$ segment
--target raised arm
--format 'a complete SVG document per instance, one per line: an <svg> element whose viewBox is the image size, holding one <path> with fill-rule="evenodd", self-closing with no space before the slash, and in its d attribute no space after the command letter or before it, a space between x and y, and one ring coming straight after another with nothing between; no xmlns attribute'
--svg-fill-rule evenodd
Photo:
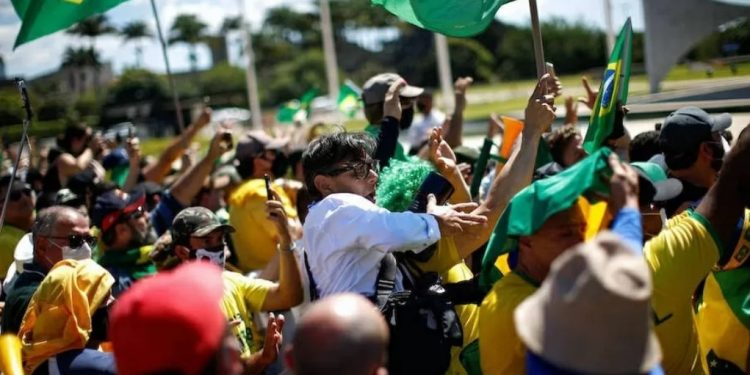
<svg viewBox="0 0 750 375"><path fill-rule="evenodd" d="M466 97L466 92L468 88L473 82L473 77L462 77L457 79L454 85L454 111L451 117L450 124L446 130L444 136L449 145L454 148L462 145L463 123L463 114L467 104Z"/></svg>
<svg viewBox="0 0 750 375"><path fill-rule="evenodd" d="M377 159L382 167L388 166L390 160L395 154L397 147L399 132L399 123L401 118L402 112L400 101L400 92L406 86L406 81L400 80L392 84L386 94L385 98L383 114L374 158Z"/></svg>
<svg viewBox="0 0 750 375"><path fill-rule="evenodd" d="M159 157L156 163L145 168L143 172L145 180L161 183L169 171L173 162L182 156L188 146L199 131L211 121L211 108L204 108L203 111L196 121L189 126L182 134L171 143Z"/></svg>
<svg viewBox="0 0 750 375"><path fill-rule="evenodd" d="M429 141L429 154L431 162L434 164L438 172L449 181L454 189L454 192L449 199L449 202L453 204L469 202L471 201L469 189L457 163L456 157L452 149L442 137L442 129L438 128L434 128L431 133Z"/></svg>
<svg viewBox="0 0 750 375"><path fill-rule="evenodd" d="M487 242L497 222L513 196L530 184L533 174L537 152L542 133L548 128L555 119L555 115L552 106L554 96L547 93L547 87L550 76L545 74L539 81L529 101L525 111L525 126L521 135L520 145L511 156L506 166L496 177L492 184L487 199L472 213L487 217L488 223L477 233L463 233L456 236L459 255L464 258Z"/></svg>
<svg viewBox="0 0 750 375"><path fill-rule="evenodd" d="M278 284L268 292L263 307L263 311L271 311L284 310L300 304L303 298L303 293L297 260L293 248L293 244L287 216L282 203L278 195L274 193L275 199L270 201L266 202L266 211L268 214L268 219L274 223L279 233L278 240Z"/></svg>
<svg viewBox="0 0 750 375"><path fill-rule="evenodd" d="M223 154L229 150L227 143L223 141L224 135L230 133L230 131L222 128L214 135L207 154L202 160L193 166L177 180L170 190L172 197L184 206L189 206L195 196L201 189L205 179L211 171L217 159Z"/></svg>

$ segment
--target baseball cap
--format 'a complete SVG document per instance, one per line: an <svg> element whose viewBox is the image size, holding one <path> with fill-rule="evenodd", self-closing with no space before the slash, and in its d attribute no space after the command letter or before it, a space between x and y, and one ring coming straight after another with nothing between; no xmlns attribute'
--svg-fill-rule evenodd
<svg viewBox="0 0 750 375"><path fill-rule="evenodd" d="M393 73L382 73L368 79L364 85L362 95L363 100L365 104L371 104L384 102L386 93L392 84L397 81L403 79L400 75ZM400 96L408 98L417 98L424 90L423 88L412 86L407 84L401 91Z"/></svg>
<svg viewBox="0 0 750 375"><path fill-rule="evenodd" d="M266 150L279 150L286 146L289 142L289 138L276 138L272 137L262 130L248 131L238 142L235 153L235 159L242 161L256 157Z"/></svg>
<svg viewBox="0 0 750 375"><path fill-rule="evenodd" d="M641 203L662 202L670 200L681 194L683 187L682 183L677 179L668 177L664 169L656 163L646 162L635 162L630 164L639 175L639 183L640 187L639 199Z"/></svg>
<svg viewBox="0 0 750 375"><path fill-rule="evenodd" d="M135 195L130 195L119 193L115 191L109 191L102 194L96 199L91 216L93 223L104 232L108 230L122 217L137 211L145 205L145 195L141 194Z"/></svg>
<svg viewBox="0 0 750 375"><path fill-rule="evenodd" d="M694 107L684 107L670 114L665 120L662 126L659 137L659 143L662 150L667 154L676 153L682 153L688 150L694 149L699 143L711 140L711 134L725 130L730 127L732 123L732 119L730 113L724 113L717 115L710 115L700 108Z"/></svg>
<svg viewBox="0 0 750 375"><path fill-rule="evenodd" d="M109 337L112 343L119 375L141 375L171 371L187 375L200 374L220 348L226 329L226 319L219 305L223 294L223 282L220 269L214 265L206 262L189 262L171 271L166 271L140 281L122 295L114 305L110 317Z"/></svg>
<svg viewBox="0 0 750 375"><path fill-rule="evenodd" d="M205 207L196 206L186 208L179 212L173 220L171 231L175 243L181 243L190 236L203 237L217 230L222 230L228 233L232 233L236 230L230 225L225 224L220 221L217 215Z"/></svg>

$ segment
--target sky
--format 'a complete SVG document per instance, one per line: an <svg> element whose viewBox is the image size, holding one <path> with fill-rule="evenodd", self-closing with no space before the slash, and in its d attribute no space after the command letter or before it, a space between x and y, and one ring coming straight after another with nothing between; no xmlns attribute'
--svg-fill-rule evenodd
<svg viewBox="0 0 750 375"><path fill-rule="evenodd" d="M88 41L67 34L62 31L25 44L13 51L12 47L20 26L20 22L9 0L0 0L0 54L5 60L7 77L33 77L57 70L66 47L88 45ZM225 17L239 14L240 4L244 4L248 20L253 28L259 28L268 9L279 6L288 6L300 11L309 11L312 7L312 0L156 0L162 25L165 32L178 14L190 13L199 15L200 19L208 24L211 32L216 32ZM572 21L578 21L604 29L604 0L537 0L541 20L557 17ZM97 39L96 46L102 60L110 62L116 73L135 64L134 46L126 44L117 36L105 36ZM144 20L148 22L152 30L157 30L149 0L130 0L111 10L107 13L112 23L118 27L135 20ZM642 0L611 0L615 27L619 27L627 17L632 17L635 30L643 30ZM518 0L500 8L496 17L504 22L522 25L530 23L528 1ZM160 72L166 71L158 42L154 39L144 44L144 68ZM189 70L188 51L184 45L176 45L169 48L170 63L174 72ZM198 64L200 68L207 68L211 61L206 47L200 47L198 53ZM230 61L240 64L241 60L236 50L230 48ZM331 0L331 7L346 6L347 0Z"/></svg>

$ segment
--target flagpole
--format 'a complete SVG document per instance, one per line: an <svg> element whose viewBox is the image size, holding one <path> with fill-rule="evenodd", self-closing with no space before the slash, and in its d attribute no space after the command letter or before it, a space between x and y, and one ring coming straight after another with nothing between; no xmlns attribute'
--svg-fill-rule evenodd
<svg viewBox="0 0 750 375"><path fill-rule="evenodd" d="M155 0L150 0L156 24L159 39L161 46L167 74L169 85L172 92L174 108L175 108L177 122L181 133L184 133L185 129L184 121L179 97L171 71L167 50L167 46L163 34L162 29L155 2Z"/></svg>
<svg viewBox="0 0 750 375"><path fill-rule="evenodd" d="M0 213L0 231L3 228L8 204L10 198L11 192L24 150L25 145L28 141L28 129L29 129L32 116L29 98L26 86L24 81L20 79L16 79L17 84L25 112L25 116L22 127L22 134L19 146L19 149L13 169L10 175L9 181L3 203L2 210Z"/></svg>
<svg viewBox="0 0 750 375"><path fill-rule="evenodd" d="M614 31L612 12L612 5L611 0L604 0L605 25L606 31L605 30L606 38L607 48L606 59L609 55L613 51L615 38Z"/></svg>
<svg viewBox="0 0 750 375"><path fill-rule="evenodd" d="M328 92L331 100L335 101L338 99L339 91L339 84L337 60L330 9L328 0L320 0L320 17L323 45L325 57L325 62L328 85Z"/></svg>
<svg viewBox="0 0 750 375"><path fill-rule="evenodd" d="M546 71L541 29L539 21L537 2L536 0L529 0L530 13L531 17L533 43L537 75L539 79L544 75Z"/></svg>
<svg viewBox="0 0 750 375"><path fill-rule="evenodd" d="M453 107L453 96L452 77L450 63L449 51L447 39L444 35L438 33L434 33L439 78L443 99L443 104L446 111L450 111L450 108Z"/></svg>
<svg viewBox="0 0 750 375"><path fill-rule="evenodd" d="M262 121L262 110L260 105L254 54L251 30L246 20L245 9L245 0L237 0L242 26L243 39L245 46L245 54L247 58L246 73L246 83L248 95L248 99L251 113L251 122L254 129L259 130L263 128Z"/></svg>

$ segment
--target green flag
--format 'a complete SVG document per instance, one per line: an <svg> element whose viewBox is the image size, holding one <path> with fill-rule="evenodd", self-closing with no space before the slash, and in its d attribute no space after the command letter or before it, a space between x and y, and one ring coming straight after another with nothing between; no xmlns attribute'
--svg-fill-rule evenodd
<svg viewBox="0 0 750 375"><path fill-rule="evenodd" d="M302 97L298 100L292 100L285 103L279 108L276 118L279 123L291 123L297 120L302 120L308 118L310 113L309 109L312 102L318 93L318 89L310 89L304 93Z"/></svg>
<svg viewBox="0 0 750 375"><path fill-rule="evenodd" d="M481 1L451 0L371 0L372 4L381 6L404 21L419 27L449 36L456 37L467 37L475 35L485 30L494 19L496 13L501 6L514 0L485 0Z"/></svg>
<svg viewBox="0 0 750 375"><path fill-rule="evenodd" d="M516 250L518 237L532 235L552 216L569 208L576 203L579 197L593 193L608 195L609 189L609 177L612 173L608 161L611 151L607 148L603 148L555 176L536 181L520 192L511 200L496 226L490 238L482 264L480 279L480 285L487 291L501 276L494 264L500 255Z"/></svg>
<svg viewBox="0 0 750 375"><path fill-rule="evenodd" d="M12 0L14 8L22 21L22 25L15 42L14 49L20 45L69 27L78 22L94 14L103 13L127 0Z"/></svg>
<svg viewBox="0 0 750 375"><path fill-rule="evenodd" d="M632 50L632 27L630 18L628 18L617 39L601 84L595 106L592 112L584 143L585 150L590 153L601 147L613 130L618 108L618 104L623 105L627 104L628 89L631 70Z"/></svg>
<svg viewBox="0 0 750 375"><path fill-rule="evenodd" d="M350 81L346 81L339 89L339 95L337 101L337 108L349 118L353 118L362 107L360 96L362 91Z"/></svg>

